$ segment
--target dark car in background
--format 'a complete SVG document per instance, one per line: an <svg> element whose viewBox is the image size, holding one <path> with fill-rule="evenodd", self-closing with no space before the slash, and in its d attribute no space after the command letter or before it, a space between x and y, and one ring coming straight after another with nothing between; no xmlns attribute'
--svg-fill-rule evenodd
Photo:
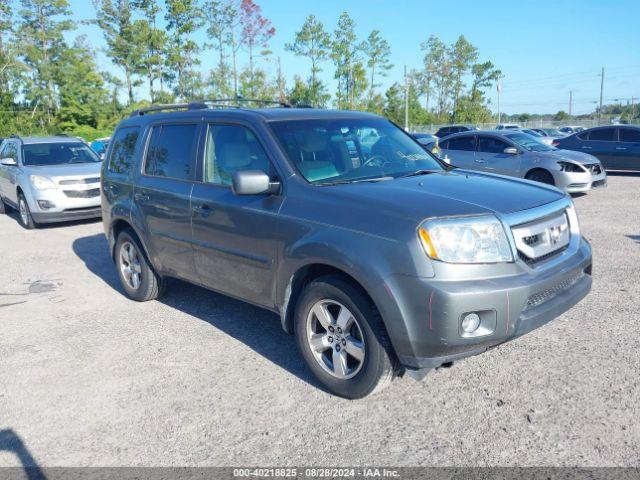
<svg viewBox="0 0 640 480"><path fill-rule="evenodd" d="M606 170L640 171L640 126L620 125L591 128L564 138L555 140L553 145L560 149L578 151L588 153L598 158Z"/></svg>
<svg viewBox="0 0 640 480"><path fill-rule="evenodd" d="M469 131L478 130L477 126L471 125L448 125L450 126L441 127L434 135L439 138L443 138L446 136L456 133L464 132Z"/></svg>
<svg viewBox="0 0 640 480"><path fill-rule="evenodd" d="M438 144L439 138L434 135L426 133L414 132L416 133L410 133L411 136L426 149L435 154L439 154L440 150Z"/></svg>

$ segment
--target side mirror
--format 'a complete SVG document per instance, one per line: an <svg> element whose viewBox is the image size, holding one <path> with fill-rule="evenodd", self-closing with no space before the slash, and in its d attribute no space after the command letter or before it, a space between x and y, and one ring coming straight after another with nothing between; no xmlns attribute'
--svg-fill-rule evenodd
<svg viewBox="0 0 640 480"><path fill-rule="evenodd" d="M0 160L0 164L4 166L17 166L17 161L12 158L3 158Z"/></svg>
<svg viewBox="0 0 640 480"><path fill-rule="evenodd" d="M262 171L258 170L247 170L236 172L233 177L232 190L235 195L249 195L272 194L278 193L280 190L280 182L272 182L268 175Z"/></svg>
<svg viewBox="0 0 640 480"><path fill-rule="evenodd" d="M514 147L508 147L504 149L504 154L510 155L514 155L518 154L518 149Z"/></svg>

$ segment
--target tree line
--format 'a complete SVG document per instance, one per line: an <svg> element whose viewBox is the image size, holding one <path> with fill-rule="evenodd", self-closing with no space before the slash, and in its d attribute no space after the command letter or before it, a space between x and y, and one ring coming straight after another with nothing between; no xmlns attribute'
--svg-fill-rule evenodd
<svg viewBox="0 0 640 480"><path fill-rule="evenodd" d="M463 35L449 46L433 35L419 45L424 62L387 88L382 90L383 80L393 68L391 47L380 30L374 29L363 39L356 34L356 22L347 12L341 13L333 29L311 14L291 39L283 44L285 50L305 60L308 69L293 76L292 82L287 82L278 57L269 49L276 38L275 22L265 16L260 6L253 0L93 0L94 18L75 22L68 0L0 0L0 136L16 133L70 133L90 139L109 134L117 123L132 110L146 104L214 98L248 98L273 99L297 105L363 110L381 114L400 124L404 123L406 107L412 125L454 122L482 123L492 120L485 93L499 78L500 72L490 61L481 61L478 50ZM81 35L70 41L81 22L95 25L101 34L104 53L115 68L102 72L96 62L96 40ZM330 86L321 73L332 70L334 81Z"/></svg>

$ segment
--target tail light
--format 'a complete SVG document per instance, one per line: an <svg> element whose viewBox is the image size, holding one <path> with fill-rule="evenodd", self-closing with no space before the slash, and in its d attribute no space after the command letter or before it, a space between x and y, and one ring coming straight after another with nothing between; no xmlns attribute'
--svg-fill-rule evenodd
<svg viewBox="0 0 640 480"><path fill-rule="evenodd" d="M553 147L557 147L560 143L560 141L556 139L557 140L553 140L551 144Z"/></svg>

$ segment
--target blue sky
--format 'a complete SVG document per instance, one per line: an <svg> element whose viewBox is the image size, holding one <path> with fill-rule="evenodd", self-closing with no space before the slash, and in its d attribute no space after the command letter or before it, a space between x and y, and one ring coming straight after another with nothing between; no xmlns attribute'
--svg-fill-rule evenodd
<svg viewBox="0 0 640 480"><path fill-rule="evenodd" d="M599 95L601 66L605 68L604 100L640 98L640 0L619 0L612 2L601 0L487 0L483 1L459 0L452 2L416 0L256 0L278 31L270 45L275 55L280 57L285 74L289 80L296 74L307 77L309 69L308 61L284 51L284 44L291 41L309 13L316 14L332 32L341 12L346 10L356 22L358 35L364 39L372 29L379 29L391 45L394 68L384 82L385 86L402 78L403 66L418 68L423 64L419 44L433 34L450 44L462 34L479 49L480 59L491 61L504 72L501 99L502 111L508 113L541 113L568 110L569 91L573 91L573 114L592 112ZM70 0L76 20L88 19L94 14L91 0ZM93 26L80 26L79 32L88 34L89 40L99 50L103 43L100 32ZM207 70L214 67L216 53L208 51L202 55L202 69ZM104 55L98 51L97 57L100 67L116 72ZM325 80L332 83L333 67L328 61L323 67ZM495 88L489 95L496 109ZM195 38L201 42L205 40L203 33ZM275 71L275 65L266 65L267 69Z"/></svg>

